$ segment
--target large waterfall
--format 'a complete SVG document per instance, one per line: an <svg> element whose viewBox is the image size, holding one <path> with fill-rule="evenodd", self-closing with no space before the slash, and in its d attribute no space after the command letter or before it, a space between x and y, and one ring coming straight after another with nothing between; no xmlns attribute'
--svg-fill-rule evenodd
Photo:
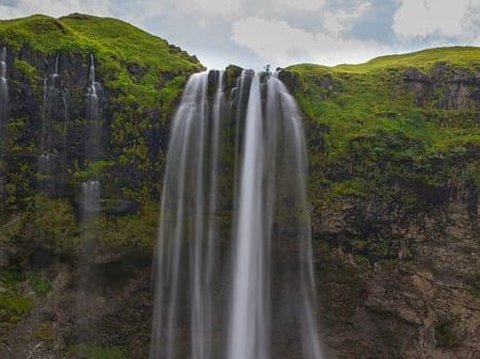
<svg viewBox="0 0 480 359"><path fill-rule="evenodd" d="M295 102L277 76L244 70L228 100L225 95L224 72L212 71L193 75L187 83L181 103L173 121L165 173L158 246L155 261L157 274L155 307L150 358L237 359L298 358L311 359L322 358L316 323L314 281L310 232L310 222L305 180L306 170L306 153L302 124Z"/></svg>

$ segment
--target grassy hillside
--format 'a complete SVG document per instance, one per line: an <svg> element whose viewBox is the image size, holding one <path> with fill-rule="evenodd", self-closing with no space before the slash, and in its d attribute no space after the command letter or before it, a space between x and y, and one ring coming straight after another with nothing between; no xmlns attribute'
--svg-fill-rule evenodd
<svg viewBox="0 0 480 359"><path fill-rule="evenodd" d="M413 216L431 211L447 201L453 190L480 190L480 104L479 99L480 49L469 47L432 49L410 54L381 57L359 65L342 65L333 67L305 64L287 67L282 76L294 93L305 116L309 141L311 169L311 188L316 208L315 216L321 217L321 208L326 205L341 206L352 200L369 201L386 208ZM392 240L387 246L396 245Z"/></svg>
<svg viewBox="0 0 480 359"><path fill-rule="evenodd" d="M0 44L19 51L25 46L37 53L45 55L54 55L58 53L80 54L87 58L90 53L95 56L99 70L107 87L139 97L145 105L152 106L159 96L163 97L163 102L168 103L174 100L178 93L180 79L166 87L159 94L158 90L176 75L198 71L204 68L197 60L178 48L157 37L147 33L121 20L78 14L74 14L57 19L41 15L36 15L25 18L4 21L0 21ZM129 71L134 68L134 77Z"/></svg>
<svg viewBox="0 0 480 359"><path fill-rule="evenodd" d="M28 244L30 233L41 233L40 237L55 238L53 242L57 245L64 240L66 244L74 244L80 230L75 212L78 208L82 182L92 178L102 178L102 208L106 212L116 211L126 203L132 206L134 214L123 216L105 216L100 225L105 231L103 238L111 243L151 244L155 237L162 168L166 150L169 123L188 76L204 68L195 57L157 37L120 20L75 14L57 19L41 15L0 22L0 47L7 46L7 62L10 99L10 116L6 126L7 140L1 145L6 159L0 166L0 170L5 180L0 208L0 232L7 233L15 218L20 217L23 223L17 228L18 235L0 235L0 241L6 243L16 236ZM86 100L91 53L95 60L97 80L103 88L101 95L101 114L102 159L86 158L86 137L89 133L86 115ZM39 182L45 180L37 171L47 107L51 114L49 135L53 140L48 150L69 163L63 166L58 159L51 183L57 185L59 177L65 176L66 184L48 198L39 198ZM52 101L49 105L45 103L44 80L48 84ZM56 61L59 66L59 77L54 85L52 81ZM67 108L68 127L65 126L64 108ZM112 227L129 229L114 231ZM62 175L60 166L67 167Z"/></svg>
<svg viewBox="0 0 480 359"><path fill-rule="evenodd" d="M473 77L480 71L480 48L461 48L455 47L425 50L418 53L380 57L359 65L342 65L331 67L306 64L293 66L286 69L300 81L296 91L297 99L307 116L329 126L331 131L331 137L335 139L331 144L333 148L344 149L350 139L381 130L403 132L405 135L432 142L438 148L448 147L466 141L480 141L478 130L471 131L479 125L476 108L445 109L437 106L439 99L446 94L438 87L427 103L420 107L415 105L412 92L406 90L404 80L406 70L414 68L427 73L433 71L436 65L445 64L445 76L454 76L458 71ZM323 80L325 87L318 83Z"/></svg>

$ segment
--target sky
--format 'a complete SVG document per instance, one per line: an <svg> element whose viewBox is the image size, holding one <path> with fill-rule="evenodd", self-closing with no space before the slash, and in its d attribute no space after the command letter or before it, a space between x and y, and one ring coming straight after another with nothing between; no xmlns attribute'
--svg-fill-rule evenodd
<svg viewBox="0 0 480 359"><path fill-rule="evenodd" d="M257 69L261 69L267 64L281 67L304 62L332 65L343 63L360 63L381 55L414 51L428 47L459 45L480 45L480 0L0 0L0 19L16 18L40 13L57 17L77 12L123 19L149 32L159 36L197 56L203 64L210 68L222 68L230 64Z"/></svg>

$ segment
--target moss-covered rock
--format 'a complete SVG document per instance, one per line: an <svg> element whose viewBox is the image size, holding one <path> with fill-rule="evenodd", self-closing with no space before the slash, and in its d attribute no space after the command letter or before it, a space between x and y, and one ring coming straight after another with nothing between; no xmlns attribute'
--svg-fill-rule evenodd
<svg viewBox="0 0 480 359"><path fill-rule="evenodd" d="M303 114L307 134L310 164L310 195L313 211L313 234L320 260L318 281L328 326L326 340L341 358L366 357L412 358L445 355L452 357L468 357L480 349L477 337L480 330L479 301L476 297L480 247L478 180L478 165L480 161L480 97L480 65L478 48L445 48L428 50L412 54L378 58L361 65L343 65L330 68L316 65L295 65L284 70L280 75L295 95Z"/></svg>

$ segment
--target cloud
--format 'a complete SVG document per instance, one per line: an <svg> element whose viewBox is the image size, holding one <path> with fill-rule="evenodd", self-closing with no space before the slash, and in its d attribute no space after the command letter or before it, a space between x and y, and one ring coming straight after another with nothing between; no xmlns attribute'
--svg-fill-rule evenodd
<svg viewBox="0 0 480 359"><path fill-rule="evenodd" d="M232 34L233 40L237 45L245 47L256 53L266 60L278 63L283 63L292 57L308 53L307 49L313 48L315 42L313 36L309 33L303 30L290 27L286 22L277 20L271 20L255 17L251 17L234 22L232 29Z"/></svg>
<svg viewBox="0 0 480 359"><path fill-rule="evenodd" d="M242 9L244 1L242 0L193 0L193 3L205 12L211 14L224 16L225 15L234 14L238 14Z"/></svg>
<svg viewBox="0 0 480 359"><path fill-rule="evenodd" d="M76 12L108 17L118 17L140 26L147 17L161 13L161 8L156 0L137 0L133 2L126 2L122 0L0 0L0 19L8 19L29 16L33 14L42 14L54 17L61 17ZM148 13L144 10L148 8Z"/></svg>
<svg viewBox="0 0 480 359"><path fill-rule="evenodd" d="M479 6L478 1L468 0L397 0L399 7L394 17L393 29L398 36L404 40L410 40L416 38L425 38L431 36L457 38L467 39L472 37L472 30L478 34L478 10ZM477 20L470 15L474 13L477 8Z"/></svg>
<svg viewBox="0 0 480 359"><path fill-rule="evenodd" d="M101 16L112 16L111 5L112 2L107 0L51 0L23 0L13 1L0 1L0 18L5 19L27 16L34 14L44 14L56 17L62 16L74 12L84 12L94 14Z"/></svg>
<svg viewBox="0 0 480 359"><path fill-rule="evenodd" d="M325 0L273 0L273 6L281 5L293 10L298 11L315 11L321 9L325 4Z"/></svg>
<svg viewBox="0 0 480 359"><path fill-rule="evenodd" d="M344 33L350 31L355 24L356 21L364 17L372 8L372 4L368 2L360 3L355 9L349 11L342 9L338 9L334 11L328 11L324 13L324 19L323 24L325 29L334 37L338 37Z"/></svg>
<svg viewBox="0 0 480 359"><path fill-rule="evenodd" d="M314 33L290 26L287 22L278 20L255 17L250 17L234 22L232 30L232 39L238 45L247 48L255 54L259 55L265 62L273 63L280 66L284 66L296 62L316 62L327 65L331 65L342 62L356 63L363 62L387 49L373 41L333 37L327 34L318 32Z"/></svg>

